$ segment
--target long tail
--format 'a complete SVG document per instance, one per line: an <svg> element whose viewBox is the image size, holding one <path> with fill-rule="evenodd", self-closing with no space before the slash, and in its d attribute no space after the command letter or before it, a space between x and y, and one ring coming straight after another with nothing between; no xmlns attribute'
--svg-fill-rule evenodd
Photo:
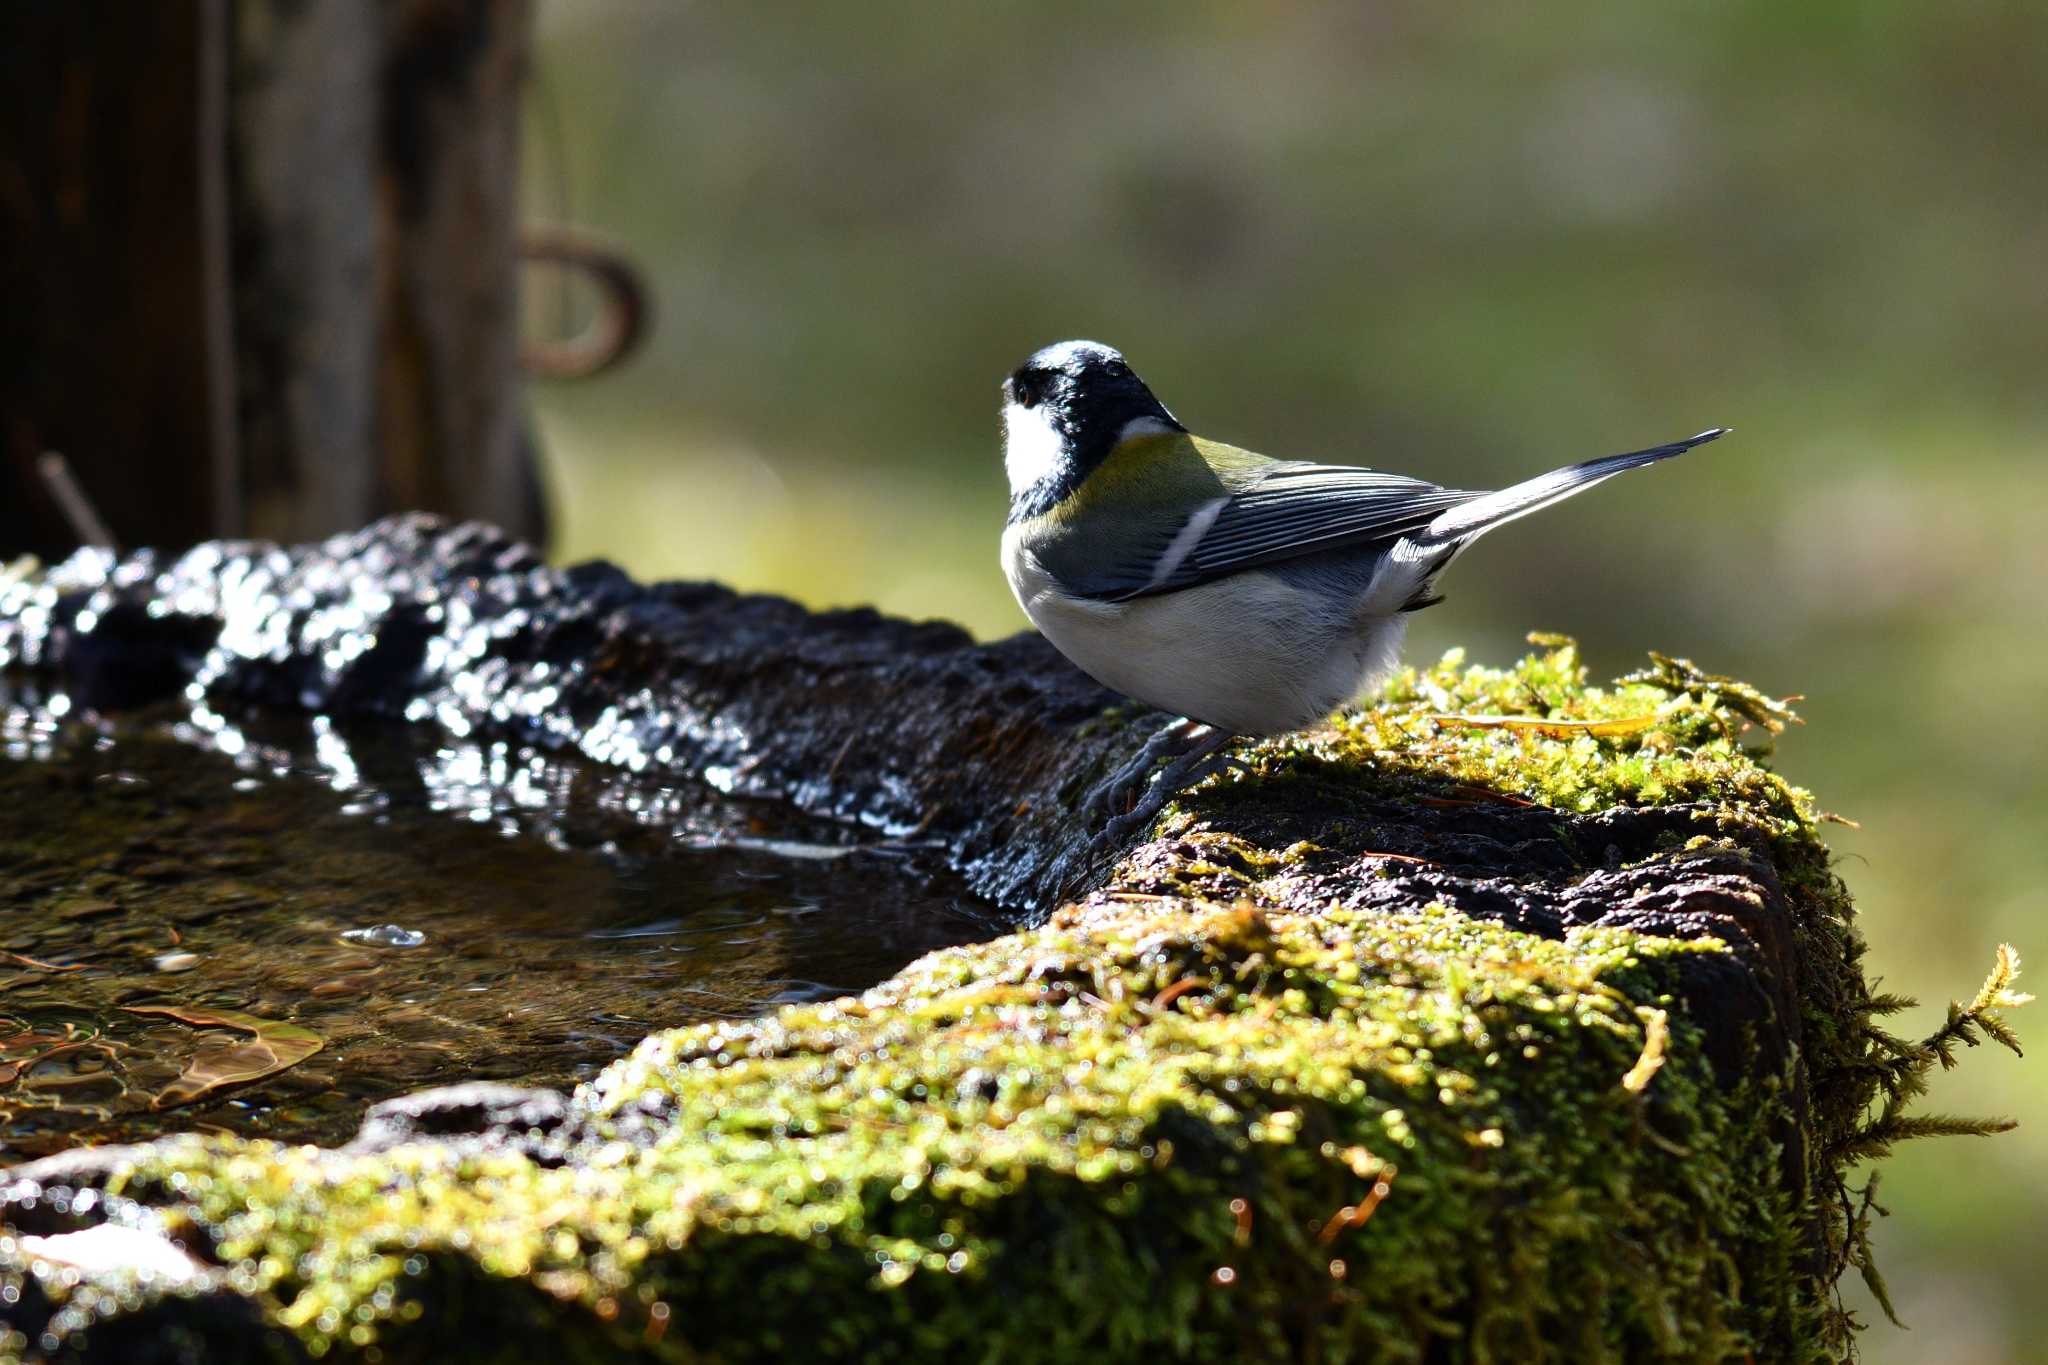
<svg viewBox="0 0 2048 1365"><path fill-rule="evenodd" d="M1608 456L1557 469L1499 491L1483 494L1441 513L1425 528L1407 538L1419 549L1468 541L1498 526L1551 505L1622 472L1673 457L1728 433L1729 428L1715 428L1678 442L1627 453Z"/></svg>

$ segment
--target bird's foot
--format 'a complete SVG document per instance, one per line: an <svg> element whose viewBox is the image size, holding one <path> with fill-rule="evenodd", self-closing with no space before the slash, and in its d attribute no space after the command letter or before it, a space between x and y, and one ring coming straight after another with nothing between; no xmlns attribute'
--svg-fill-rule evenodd
<svg viewBox="0 0 2048 1365"><path fill-rule="evenodd" d="M1114 773L1089 791L1083 802L1081 814L1090 819L1107 814L1119 816L1134 809L1141 802L1153 770L1163 762L1189 752L1207 736L1214 733L1213 728L1184 718L1166 724L1150 736L1141 750Z"/></svg>
<svg viewBox="0 0 2048 1365"><path fill-rule="evenodd" d="M1100 838L1109 843L1122 845L1146 828L1174 795L1220 772L1245 770L1245 761L1221 752L1234 736L1210 726L1182 719L1161 729L1131 761L1091 792L1082 809L1088 816L1109 813ZM1151 770L1168 755L1172 761L1154 777Z"/></svg>

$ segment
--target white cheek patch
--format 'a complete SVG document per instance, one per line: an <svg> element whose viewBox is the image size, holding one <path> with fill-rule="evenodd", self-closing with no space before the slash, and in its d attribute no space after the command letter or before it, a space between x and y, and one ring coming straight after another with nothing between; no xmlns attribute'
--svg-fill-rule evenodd
<svg viewBox="0 0 2048 1365"><path fill-rule="evenodd" d="M1004 412L1005 465L1011 494L1017 496L1061 472L1068 462L1064 442L1043 408L1027 409L1013 402L1006 405Z"/></svg>

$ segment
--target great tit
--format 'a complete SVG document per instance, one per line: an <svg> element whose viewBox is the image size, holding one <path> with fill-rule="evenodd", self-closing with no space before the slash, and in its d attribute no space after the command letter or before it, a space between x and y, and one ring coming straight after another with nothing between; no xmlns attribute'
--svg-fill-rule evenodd
<svg viewBox="0 0 2048 1365"><path fill-rule="evenodd" d="M1011 505L1001 547L1004 572L1024 612L1063 655L1107 687L1186 719L1169 726L1096 795L1109 802L1128 795L1164 757L1177 757L1142 801L1115 824L1123 831L1150 818L1170 795L1224 765L1218 753L1235 736L1267 736L1311 725L1381 684L1396 665L1408 614L1439 602L1435 584L1448 565L1480 535L1630 469L1670 458L1725 434L1719 427L1682 441L1570 465L1494 492L1463 491L1369 468L1277 459L1192 435L1111 346L1079 340L1047 345L1003 381L1003 436Z"/></svg>

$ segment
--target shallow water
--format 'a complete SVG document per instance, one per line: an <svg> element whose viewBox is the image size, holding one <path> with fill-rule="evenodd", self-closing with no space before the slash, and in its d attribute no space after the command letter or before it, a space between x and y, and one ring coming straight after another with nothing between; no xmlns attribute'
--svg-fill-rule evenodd
<svg viewBox="0 0 2048 1365"><path fill-rule="evenodd" d="M0 689L0 1162L77 1145L197 1129L326 1142L347 1138L369 1102L464 1078L564 1086L589 1076L654 1029L861 990L925 951L995 933L994 915L898 846L861 842L862 833L796 821L785 809L725 801L707 788L663 786L590 765L488 743L451 742L411 727L274 714L230 717L183 706L110 719L73 714L64 698Z"/></svg>

